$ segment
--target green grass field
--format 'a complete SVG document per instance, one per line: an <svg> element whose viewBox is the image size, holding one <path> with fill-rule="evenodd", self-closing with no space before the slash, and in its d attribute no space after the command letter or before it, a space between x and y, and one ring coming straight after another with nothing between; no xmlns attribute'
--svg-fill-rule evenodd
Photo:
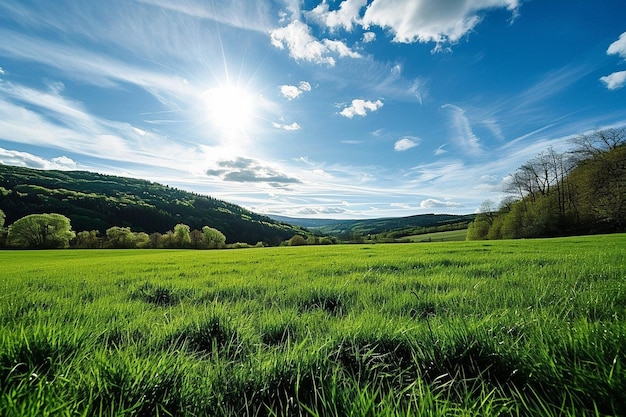
<svg viewBox="0 0 626 417"><path fill-rule="evenodd" d="M271 248L209 251L108 250L0 251L0 416L231 416L252 415L369 416L626 415L626 234L564 239Z"/></svg>

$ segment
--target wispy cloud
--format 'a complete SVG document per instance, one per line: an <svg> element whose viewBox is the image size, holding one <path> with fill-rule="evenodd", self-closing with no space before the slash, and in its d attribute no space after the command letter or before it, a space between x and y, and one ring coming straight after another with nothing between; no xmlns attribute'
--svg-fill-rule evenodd
<svg viewBox="0 0 626 417"><path fill-rule="evenodd" d="M380 100L373 101L360 99L353 99L350 106L346 106L339 114L343 116L352 119L355 115L362 116L366 116L367 112L374 112L383 107L384 103Z"/></svg>
<svg viewBox="0 0 626 417"><path fill-rule="evenodd" d="M471 124L463 109L453 104L447 104L442 107L450 110L453 133L453 138L460 148L470 154L479 154L482 150L479 138L475 134L472 129Z"/></svg>
<svg viewBox="0 0 626 417"><path fill-rule="evenodd" d="M137 0L140 2L197 18L208 19L239 28L259 31L264 32L270 28L270 11L269 3L260 1L251 2L244 0L231 0L227 2L208 2L196 0L180 0L173 2L166 0Z"/></svg>

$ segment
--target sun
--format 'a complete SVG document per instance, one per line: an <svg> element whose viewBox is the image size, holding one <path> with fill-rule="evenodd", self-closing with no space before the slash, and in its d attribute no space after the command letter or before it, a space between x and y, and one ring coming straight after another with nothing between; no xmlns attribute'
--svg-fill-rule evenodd
<svg viewBox="0 0 626 417"><path fill-rule="evenodd" d="M243 135L247 134L253 126L256 117L257 107L257 101L252 93L244 87L233 84L224 84L209 89L204 92L203 97L208 113L209 120L212 126L218 130L221 134L226 136Z"/></svg>

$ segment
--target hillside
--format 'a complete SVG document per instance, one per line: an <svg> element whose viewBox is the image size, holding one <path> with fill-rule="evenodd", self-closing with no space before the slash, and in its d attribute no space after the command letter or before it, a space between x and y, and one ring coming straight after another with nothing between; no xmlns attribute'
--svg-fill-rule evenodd
<svg viewBox="0 0 626 417"><path fill-rule="evenodd" d="M470 221L474 221L475 215L424 214L394 218L385 218L354 220L310 219L293 218L278 216L271 216L273 219L287 223L304 227L324 235L349 238L349 236L359 235L363 236L367 235L382 234L390 235L395 238L431 232L448 230L465 229Z"/></svg>
<svg viewBox="0 0 626 417"><path fill-rule="evenodd" d="M172 229L176 224L183 223L194 229L200 229L206 225L222 231L226 236L228 243L241 242L252 244L262 241L273 246L299 233L304 233L303 229L273 220L235 205L206 196L191 193L148 181L81 171L46 171L12 166L0 165L0 209L5 212L7 225L24 216L36 213L52 212L62 214L70 218L74 231L97 230L103 233L112 226L129 227L134 231L142 231L147 233L158 232L162 233Z"/></svg>

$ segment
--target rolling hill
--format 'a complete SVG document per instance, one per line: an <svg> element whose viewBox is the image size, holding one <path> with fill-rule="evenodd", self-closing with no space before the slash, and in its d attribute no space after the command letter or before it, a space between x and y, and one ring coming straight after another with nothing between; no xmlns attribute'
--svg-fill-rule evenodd
<svg viewBox="0 0 626 417"><path fill-rule="evenodd" d="M242 242L252 244L263 242L270 245L276 245L296 234L308 234L302 227L289 225L252 212L239 206L206 196L196 194L144 180L79 171L49 171L4 165L0 165L0 209L5 212L7 225L24 216L37 213L58 213L69 217L74 231L97 230L103 233L112 226L129 227L134 231L165 233L181 222L197 230L206 225L217 229L226 235L227 243Z"/></svg>

